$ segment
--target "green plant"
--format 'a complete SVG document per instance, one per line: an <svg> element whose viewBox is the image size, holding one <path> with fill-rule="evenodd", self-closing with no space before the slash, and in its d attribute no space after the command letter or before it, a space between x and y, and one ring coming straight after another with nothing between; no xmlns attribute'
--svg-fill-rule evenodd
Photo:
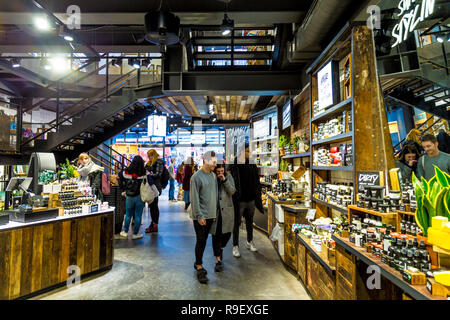
<svg viewBox="0 0 450 320"><path fill-rule="evenodd" d="M78 173L70 163L68 159L66 157L66 163L62 164L60 164L60 170L58 173L62 179L68 179L78 177L79 175Z"/></svg>
<svg viewBox="0 0 450 320"><path fill-rule="evenodd" d="M280 171L287 171L288 169L289 164L288 163L286 160L282 160L280 163Z"/></svg>
<svg viewBox="0 0 450 320"><path fill-rule="evenodd" d="M284 148L287 145L288 141L285 135L281 135L279 138L279 143L278 143L280 148Z"/></svg>
<svg viewBox="0 0 450 320"><path fill-rule="evenodd" d="M428 181L422 177L420 180L413 174L412 181L415 188L415 195L417 203L417 206L415 214L415 219L419 227L422 229L424 237L427 237L427 233L428 229L431 225L432 218L436 216L442 216L450 218L450 175L442 171L437 167L435 165L435 176Z"/></svg>

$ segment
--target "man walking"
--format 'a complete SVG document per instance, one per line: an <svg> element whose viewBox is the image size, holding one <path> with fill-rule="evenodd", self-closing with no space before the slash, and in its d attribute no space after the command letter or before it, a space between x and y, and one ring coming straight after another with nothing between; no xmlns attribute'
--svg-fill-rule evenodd
<svg viewBox="0 0 450 320"><path fill-rule="evenodd" d="M190 216L193 221L196 237L195 254L196 260L194 266L197 273L198 282L205 284L208 282L207 271L203 268L202 263L203 254L206 246L208 236L211 226L217 217L218 203L218 187L216 175L213 172L217 164L217 159L216 155L213 151L209 151L204 154L203 161L204 163L202 169L198 171L191 177L190 184L190 200L191 204L190 211Z"/></svg>
<svg viewBox="0 0 450 320"><path fill-rule="evenodd" d="M175 160L173 157L171 160L171 163L168 169L170 177L169 180L169 201L173 201L176 202L175 195Z"/></svg>
<svg viewBox="0 0 450 320"><path fill-rule="evenodd" d="M264 213L261 197L261 187L259 179L259 175L257 165L249 163L249 145L245 144L245 164L238 164L238 159L236 158L233 165L230 168L231 174L235 182L237 192L233 195L233 199L235 210L235 221L233 231L233 256L237 258L240 257L239 246L239 228L243 217L245 218L247 237L246 248L255 253L257 249L253 241L253 221L255 206L260 212Z"/></svg>
<svg viewBox="0 0 450 320"><path fill-rule="evenodd" d="M435 171L434 166L438 167L442 171L450 174L450 155L444 152L440 151L438 147L439 145L435 136L431 134L425 134L421 139L422 145L426 152L427 153L420 157L418 162L417 169L419 178L424 177L428 181L435 175Z"/></svg>

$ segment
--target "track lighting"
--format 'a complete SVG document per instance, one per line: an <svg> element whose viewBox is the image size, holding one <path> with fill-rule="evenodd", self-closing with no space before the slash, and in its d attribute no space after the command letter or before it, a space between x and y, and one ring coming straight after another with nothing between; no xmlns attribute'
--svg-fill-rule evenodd
<svg viewBox="0 0 450 320"><path fill-rule="evenodd" d="M38 17L34 19L34 23L37 29L43 31L47 31L50 29L50 25L47 19L48 18L42 17Z"/></svg>
<svg viewBox="0 0 450 320"><path fill-rule="evenodd" d="M11 60L11 64L13 68L16 68L20 67L20 58L12 58Z"/></svg>
<svg viewBox="0 0 450 320"><path fill-rule="evenodd" d="M223 37L229 35L234 27L234 20L231 20L225 12L224 17L221 27Z"/></svg>
<svg viewBox="0 0 450 320"><path fill-rule="evenodd" d="M438 35L437 40L439 43L443 43L444 41L444 40L440 35L439 37Z"/></svg>
<svg viewBox="0 0 450 320"><path fill-rule="evenodd" d="M128 60L128 64L133 67L137 69L139 69L140 68L140 64L138 59L130 58Z"/></svg>

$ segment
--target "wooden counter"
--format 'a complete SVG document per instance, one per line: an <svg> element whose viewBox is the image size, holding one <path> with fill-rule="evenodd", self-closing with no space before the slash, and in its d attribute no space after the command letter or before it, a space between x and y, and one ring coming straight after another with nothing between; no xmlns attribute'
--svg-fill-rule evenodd
<svg viewBox="0 0 450 320"><path fill-rule="evenodd" d="M381 262L380 258L368 253L362 248L355 245L346 239L334 234L331 238L336 241L336 245L341 247L346 250L352 255L364 262L367 265L377 265L380 269L382 275L389 281L411 297L417 300L446 300L445 298L431 295L425 285L411 285L404 281L400 272L386 264ZM356 295L355 299L359 299ZM336 279L339 283L339 278ZM357 285L351 284L355 287Z"/></svg>
<svg viewBox="0 0 450 320"><path fill-rule="evenodd" d="M62 216L57 218L28 223L11 222L0 227L0 299L11 299L22 298L42 293L56 287L65 285L69 275L66 271L70 265L77 265L81 270L81 277L110 269L113 263L114 237L114 207L105 211L75 216Z"/></svg>

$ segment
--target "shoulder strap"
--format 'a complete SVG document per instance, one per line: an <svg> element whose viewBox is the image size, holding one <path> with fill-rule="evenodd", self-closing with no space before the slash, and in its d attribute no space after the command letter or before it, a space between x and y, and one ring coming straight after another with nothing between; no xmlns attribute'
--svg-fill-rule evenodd
<svg viewBox="0 0 450 320"><path fill-rule="evenodd" d="M422 169L425 170L424 165L424 161L425 155L423 155L422 158Z"/></svg>

